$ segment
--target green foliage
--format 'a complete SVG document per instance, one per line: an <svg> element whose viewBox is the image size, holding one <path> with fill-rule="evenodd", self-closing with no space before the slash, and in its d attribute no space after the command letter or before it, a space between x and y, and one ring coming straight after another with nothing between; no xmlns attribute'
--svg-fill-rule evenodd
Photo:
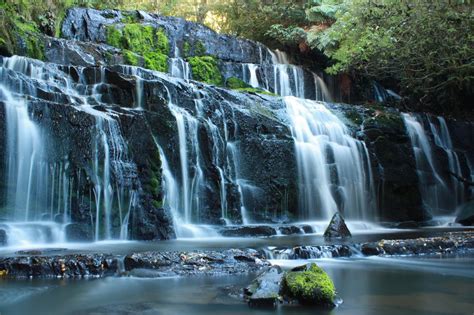
<svg viewBox="0 0 474 315"><path fill-rule="evenodd" d="M307 271L291 271L285 274L282 284L284 294L291 298L296 299L303 304L333 305L336 293L334 285L332 281L326 273L319 267L315 264L313 262Z"/></svg>
<svg viewBox="0 0 474 315"><path fill-rule="evenodd" d="M305 12L308 20L311 22L324 23L332 23L335 19L337 13L341 10L341 6L343 2L342 0L321 0L319 1L313 1L313 4L308 7Z"/></svg>
<svg viewBox="0 0 474 315"><path fill-rule="evenodd" d="M412 102L419 103L425 109L452 110L454 106L466 106L467 102L473 94L474 64L474 35L473 10L444 2L417 1L409 5L402 1L388 0L375 5L369 0L347 2L345 13L338 14L337 21L323 33L333 45L325 45L324 52L335 61L327 71L332 74L355 71L370 79L395 81L401 95L406 97Z"/></svg>
<svg viewBox="0 0 474 315"><path fill-rule="evenodd" d="M188 61L191 66L192 70L193 78L199 81L205 82L209 84L218 85L222 85L223 81L222 76L218 67L216 58L209 56L196 56L188 58Z"/></svg>
<svg viewBox="0 0 474 315"><path fill-rule="evenodd" d="M265 34L270 37L271 37L281 43L281 44L290 46L294 45L298 45L300 42L304 42L306 39L307 34L306 34L305 30L300 27L294 25L286 27L280 24L276 24L271 26L269 30Z"/></svg>

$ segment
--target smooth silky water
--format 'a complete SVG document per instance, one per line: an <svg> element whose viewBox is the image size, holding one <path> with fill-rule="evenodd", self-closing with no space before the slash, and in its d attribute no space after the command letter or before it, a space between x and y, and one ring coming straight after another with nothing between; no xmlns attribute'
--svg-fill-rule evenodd
<svg viewBox="0 0 474 315"><path fill-rule="evenodd" d="M406 314L470 314L474 308L474 272L473 268L474 256L454 257L411 258L395 259L388 258L320 259L315 261L326 270L333 280L340 296L345 302L338 307L329 311L290 305L283 305L274 310L250 309L242 300L240 292L256 275L177 278L150 278L116 277L100 279L0 280L0 313L5 314L210 314L352 314L387 314L391 315ZM309 262L308 261L272 261L287 268Z"/></svg>

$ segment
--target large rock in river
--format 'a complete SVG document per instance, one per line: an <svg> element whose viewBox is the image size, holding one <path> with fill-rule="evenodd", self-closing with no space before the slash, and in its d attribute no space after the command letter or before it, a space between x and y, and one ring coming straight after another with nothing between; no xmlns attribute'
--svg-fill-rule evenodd
<svg viewBox="0 0 474 315"><path fill-rule="evenodd" d="M344 219L340 213L337 213L333 215L333 216L324 234L325 239L340 238L349 238L352 236L346 224L345 223Z"/></svg>

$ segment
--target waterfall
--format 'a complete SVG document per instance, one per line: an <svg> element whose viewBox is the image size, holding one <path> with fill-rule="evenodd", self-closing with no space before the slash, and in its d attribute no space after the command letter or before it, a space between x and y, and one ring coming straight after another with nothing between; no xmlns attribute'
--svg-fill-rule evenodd
<svg viewBox="0 0 474 315"><path fill-rule="evenodd" d="M170 58L169 63L169 73L171 76L187 80L191 80L191 75L190 66L188 62L181 58Z"/></svg>
<svg viewBox="0 0 474 315"><path fill-rule="evenodd" d="M169 69L168 73L173 77L174 77L186 80L190 80L191 78L191 72L189 63L182 58L180 51L175 42L174 44L174 56L173 58L169 58Z"/></svg>
<svg viewBox="0 0 474 315"><path fill-rule="evenodd" d="M121 134L120 126L115 113L109 110L102 111L95 109L95 104L102 104L103 91L108 92L105 76L105 68L101 67L95 83L91 86L82 73L82 68L77 68L78 79L74 79L66 72L66 68L51 64L42 64L27 58L15 56L10 58L3 58L0 73L3 83L0 87L0 95L5 105L7 120L7 137L8 151L6 165L7 180L9 189L6 206L13 215L8 218L13 223L6 223L6 231L16 231L19 224L24 224L24 230L32 232L16 237L9 237L9 245L15 245L47 241L58 242L65 240L64 227L71 222L71 208L73 195L78 201L90 197L90 204L95 206L94 236L96 240L127 237L128 221L129 215L136 203L136 195L134 190L129 188L136 173L136 166L128 161L126 144ZM93 188L89 197L79 192L80 175L72 173L67 155L60 161L51 161L48 146L51 140L45 138L40 127L29 118L27 97L36 98L37 91L42 89L51 94L54 102L64 102L64 96L76 110L93 116L96 122L92 140L92 159L91 163ZM137 83L136 97L135 101L139 106L143 88ZM62 222L48 224L44 220L53 220ZM130 69L123 68L124 74L130 74ZM113 222L117 216L120 227ZM40 232L53 236L38 236ZM140 76L135 72L138 81ZM58 233L51 231L63 231Z"/></svg>
<svg viewBox="0 0 474 315"><path fill-rule="evenodd" d="M462 174L458 156L453 148L451 138L445 121L442 117L438 117L435 121L428 117L428 122L433 140L430 142L430 135L425 129L421 117L412 114L404 113L403 117L413 149L415 157L420 189L424 205L429 210L434 214L441 214L452 213L457 206L464 201L464 190L463 186L450 176L450 180L446 181L444 175L448 175L434 158L433 153L434 148L432 144L444 151L448 160L447 171L458 175Z"/></svg>
<svg viewBox="0 0 474 315"><path fill-rule="evenodd" d="M315 87L315 100L320 101L329 102L333 102L332 97L330 92L327 86L322 78L315 73L312 73Z"/></svg>
<svg viewBox="0 0 474 315"><path fill-rule="evenodd" d="M124 69L126 74L134 76L136 81L134 100L134 104L136 108L140 108L140 109L144 107L143 85L143 81L139 74L139 68L132 66L123 66L123 70Z"/></svg>
<svg viewBox="0 0 474 315"><path fill-rule="evenodd" d="M42 192L41 187L36 184L44 182L45 178L41 178L41 165L44 145L38 128L34 122L30 119L28 111L28 105L26 101L22 99L15 99L9 90L0 84L0 92L3 97L3 101L5 105L7 132L7 154L8 176L5 182L14 189L13 197L9 194L7 203L15 209L15 220L27 221L34 218L34 213L30 213L32 207L36 207L32 203L35 198L35 194Z"/></svg>
<svg viewBox="0 0 474 315"><path fill-rule="evenodd" d="M258 80L257 73L259 66L255 64L242 64L243 70L242 68L243 74L243 81L248 83L251 86L255 88L260 88L260 85ZM249 75L246 75L248 71Z"/></svg>
<svg viewBox="0 0 474 315"><path fill-rule="evenodd" d="M373 219L374 203L374 190L368 152L364 143L351 137L347 128L323 103L286 96L285 101L291 124L291 129L295 144L298 168L299 208L304 219L324 218L328 219L338 210L344 213L347 218L369 220Z"/></svg>
<svg viewBox="0 0 474 315"><path fill-rule="evenodd" d="M442 117L437 117L437 121L439 125L439 128L434 121L429 117L430 127L431 131L434 137L435 144L444 150L448 159L448 166L449 172L458 175L462 175L462 172L458 156L453 147L451 137L445 119ZM454 193L454 198L449 198L453 202L450 208L454 209L460 204L464 201L464 186L461 182L457 180L452 176L451 177L450 183Z"/></svg>

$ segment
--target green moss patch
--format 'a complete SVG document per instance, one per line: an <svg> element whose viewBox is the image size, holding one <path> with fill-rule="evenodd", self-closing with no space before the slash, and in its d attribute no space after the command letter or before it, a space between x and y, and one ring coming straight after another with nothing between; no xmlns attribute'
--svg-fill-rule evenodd
<svg viewBox="0 0 474 315"><path fill-rule="evenodd" d="M231 89L252 88L251 87L251 86L246 83L238 78L234 77L231 77L226 80L226 86Z"/></svg>
<svg viewBox="0 0 474 315"><path fill-rule="evenodd" d="M242 88L234 89L234 90L242 92L250 93L254 93L263 94L271 96L279 96L271 92L262 89L250 87L248 88Z"/></svg>
<svg viewBox="0 0 474 315"><path fill-rule="evenodd" d="M197 57L192 57L188 59L189 64L191 65L193 77L196 80L201 81L206 83L220 86L223 82L222 76L218 67L216 58L211 56L201 56L203 57L195 56Z"/></svg>
<svg viewBox="0 0 474 315"><path fill-rule="evenodd" d="M124 61L131 65L138 65L138 57L143 56L146 68L158 71L168 72L168 56L170 49L169 41L163 29L157 29L152 26L135 23L130 24L125 24L122 30L113 25L108 26L106 31L107 43L110 45L124 50Z"/></svg>
<svg viewBox="0 0 474 315"><path fill-rule="evenodd" d="M263 94L273 96L277 96L277 95L268 91L258 88L254 88L248 84L238 78L234 77L231 77L226 80L226 86L231 89L242 92L253 93Z"/></svg>
<svg viewBox="0 0 474 315"><path fill-rule="evenodd" d="M326 306L333 306L336 294L335 286L332 281L323 269L313 263L303 271L291 271L286 273L282 282L282 293L289 298L297 300L302 304L306 304Z"/></svg>
<svg viewBox="0 0 474 315"><path fill-rule="evenodd" d="M6 3L0 6L0 38L2 39L0 43L0 48L3 54L8 55L12 54L23 55L36 59L44 60L44 40L35 22L27 19L20 15L17 11L18 9L15 5Z"/></svg>

